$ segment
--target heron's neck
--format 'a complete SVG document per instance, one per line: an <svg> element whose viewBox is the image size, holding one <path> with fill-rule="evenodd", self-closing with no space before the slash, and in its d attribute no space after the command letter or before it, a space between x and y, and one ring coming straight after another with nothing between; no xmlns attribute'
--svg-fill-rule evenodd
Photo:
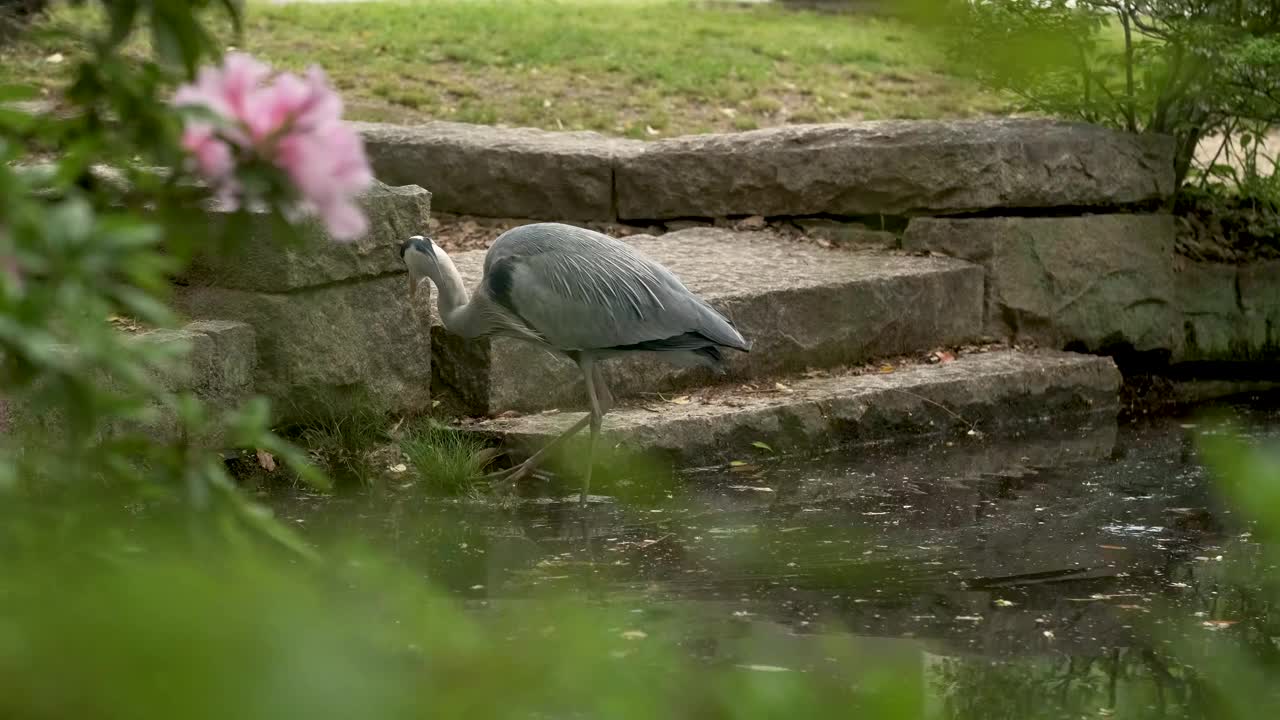
<svg viewBox="0 0 1280 720"><path fill-rule="evenodd" d="M442 322L448 331L466 338L473 338L485 334L479 314L471 303L462 278L452 261L443 251L437 248L436 253L440 276L436 284L439 292L438 306Z"/></svg>

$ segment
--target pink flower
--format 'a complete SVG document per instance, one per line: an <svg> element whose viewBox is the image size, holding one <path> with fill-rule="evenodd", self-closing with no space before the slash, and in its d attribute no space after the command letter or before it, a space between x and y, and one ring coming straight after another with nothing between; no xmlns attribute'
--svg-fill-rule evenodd
<svg viewBox="0 0 1280 720"><path fill-rule="evenodd" d="M287 72L272 77L269 67L241 53L229 54L221 68L202 67L195 82L178 88L173 103L180 106L203 106L222 120L216 125L198 119L189 121L184 129L183 146L190 153L193 168L212 185L220 198L236 207L241 190L235 174L237 155L265 160L285 172L298 192L299 202L290 214L318 214L335 240L351 240L367 232L367 220L355 199L373 180L361 137L342 120L343 104L320 69L312 67L303 78Z"/></svg>

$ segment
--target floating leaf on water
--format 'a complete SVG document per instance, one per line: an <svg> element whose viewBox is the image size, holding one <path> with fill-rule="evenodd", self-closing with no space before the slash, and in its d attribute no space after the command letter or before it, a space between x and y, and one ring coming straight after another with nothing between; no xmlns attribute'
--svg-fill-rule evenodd
<svg viewBox="0 0 1280 720"><path fill-rule="evenodd" d="M732 460L728 463L730 467L739 467L744 466L748 463L738 460Z"/></svg>
<svg viewBox="0 0 1280 720"><path fill-rule="evenodd" d="M404 463L398 464L387 467L393 473L403 473L407 471L407 466Z"/></svg>
<svg viewBox="0 0 1280 720"><path fill-rule="evenodd" d="M1017 604L1006 599L995 599L994 603L996 606L1003 607L1012 607Z"/></svg>
<svg viewBox="0 0 1280 720"><path fill-rule="evenodd" d="M791 669L779 666L752 664L746 664L744 665L737 665L737 667L744 669L761 672L791 672Z"/></svg>
<svg viewBox="0 0 1280 720"><path fill-rule="evenodd" d="M627 630L620 633L620 637L626 640L640 640L648 637L644 631L636 629L637 630Z"/></svg>
<svg viewBox="0 0 1280 720"><path fill-rule="evenodd" d="M1202 623L1203 627L1212 631L1218 631L1236 624L1237 621L1231 620L1209 620Z"/></svg>
<svg viewBox="0 0 1280 720"><path fill-rule="evenodd" d="M984 620L984 618L980 616L956 616L953 620L959 621L976 622L980 622Z"/></svg>
<svg viewBox="0 0 1280 720"><path fill-rule="evenodd" d="M1124 546L1110 545L1099 545L1099 548L1107 550L1124 550L1128 549Z"/></svg>
<svg viewBox="0 0 1280 720"><path fill-rule="evenodd" d="M761 486L735 485L729 487L729 489L744 491L750 491L771 493L776 491L772 488Z"/></svg>
<svg viewBox="0 0 1280 720"><path fill-rule="evenodd" d="M894 366L887 364L879 366L878 371L883 374L888 374L894 372L895 369Z"/></svg>
<svg viewBox="0 0 1280 720"><path fill-rule="evenodd" d="M686 395L676 397L668 401L669 403L678 405L682 405L689 404L691 401L690 397Z"/></svg>
<svg viewBox="0 0 1280 720"><path fill-rule="evenodd" d="M1042 634L1046 638L1051 640L1055 638L1055 633L1051 630L1044 630Z"/></svg>
<svg viewBox="0 0 1280 720"><path fill-rule="evenodd" d="M751 446L770 452L774 452L770 445L761 441L754 441Z"/></svg>
<svg viewBox="0 0 1280 720"><path fill-rule="evenodd" d="M793 391L787 386L780 382L776 382L774 388L781 392L789 392Z"/></svg>

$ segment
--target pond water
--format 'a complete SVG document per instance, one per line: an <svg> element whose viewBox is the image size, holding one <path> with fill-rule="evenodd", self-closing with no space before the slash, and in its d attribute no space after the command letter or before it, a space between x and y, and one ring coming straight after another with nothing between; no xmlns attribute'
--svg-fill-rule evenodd
<svg viewBox="0 0 1280 720"><path fill-rule="evenodd" d="M1261 589L1260 549L1219 499L1196 455L1192 434L1204 407L1196 413L1124 426L1106 423L1034 428L1018 436L966 436L851 449L802 462L785 460L690 473L673 481L657 473L623 473L611 488L623 499L579 510L574 503L528 501L504 509L426 499L409 487L327 498L295 495L273 501L280 514L312 533L355 533L392 552L484 613L512 607L540 592L567 591L631 609L642 632L675 634L681 648L699 658L776 671L821 668L831 640L856 645L868 662L902 661L928 683L938 716L1004 718L1104 716L1139 709L1150 716L1199 717L1196 674L1168 660L1167 649L1240 633L1274 661L1279 631ZM1251 438L1280 445L1280 405L1274 397L1210 408L1230 413Z"/></svg>

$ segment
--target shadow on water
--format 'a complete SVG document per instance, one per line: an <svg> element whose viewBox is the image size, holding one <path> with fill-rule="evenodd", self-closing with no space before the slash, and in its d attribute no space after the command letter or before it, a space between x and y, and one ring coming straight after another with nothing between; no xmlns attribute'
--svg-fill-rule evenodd
<svg viewBox="0 0 1280 720"><path fill-rule="evenodd" d="M641 503L622 502L579 509L559 503L525 503L506 509L428 499L410 490L383 490L346 498L277 497L278 512L314 533L356 533L392 551L483 613L513 608L542 592L569 592L631 609L639 625L668 633L698 659L791 670L820 667L831 639L857 643L862 658L908 658L946 717L1070 717L1135 708L1162 717L1199 716L1196 675L1166 658L1167 633L1211 635L1248 624L1263 653L1276 654L1277 629L1269 607L1224 569L1246 567L1259 558L1245 528L1220 503L1194 451L1189 417L1154 420L1126 427L1100 424L1035 429L1018 436L950 438L847 450L807 462L773 461L690 474ZM1280 442L1280 405L1273 401L1224 406L1255 441Z"/></svg>

